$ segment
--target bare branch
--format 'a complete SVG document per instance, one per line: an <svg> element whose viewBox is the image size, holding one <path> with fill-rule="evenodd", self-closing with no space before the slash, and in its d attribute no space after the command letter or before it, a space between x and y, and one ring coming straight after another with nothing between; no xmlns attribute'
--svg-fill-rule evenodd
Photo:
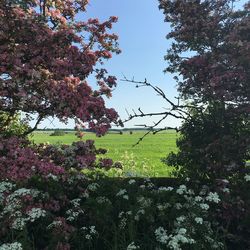
<svg viewBox="0 0 250 250"><path fill-rule="evenodd" d="M125 75L122 76L125 78L120 80L123 81L128 82L136 84L136 88L143 87L149 87L154 90L156 94L164 99L170 108L164 109L168 111L159 112L155 112L147 113L143 112L141 108L138 108L138 113L134 110L132 110L132 114L131 114L126 110L128 117L127 119L122 122L125 123L135 118L144 117L160 117L157 122L150 126L144 125L140 125L140 126L148 129L148 130L142 137L138 139L137 143L132 146L134 146L138 145L147 135L151 133L154 134L158 133L164 130L170 129L174 129L179 132L178 128L167 127L161 128L157 128L166 118L170 116L175 118L178 119L185 120L189 118L190 116L189 112L187 110L191 108L193 108L197 109L197 107L190 105L181 105L180 102L180 97L175 97L176 100L177 98L177 103L175 103L169 99L161 88L152 84L148 82L146 77L144 81L138 81L134 80L134 76L132 79L128 79Z"/></svg>

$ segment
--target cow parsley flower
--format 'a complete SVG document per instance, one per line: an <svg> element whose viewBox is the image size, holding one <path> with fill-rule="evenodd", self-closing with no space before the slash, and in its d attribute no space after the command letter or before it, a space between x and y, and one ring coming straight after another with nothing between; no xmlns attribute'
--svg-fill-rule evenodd
<svg viewBox="0 0 250 250"><path fill-rule="evenodd" d="M134 184L136 181L134 179L130 179L128 182L129 185Z"/></svg>
<svg viewBox="0 0 250 250"><path fill-rule="evenodd" d="M96 183L91 183L93 184L89 184L87 187L87 189L93 192L97 190L100 186L100 185Z"/></svg>
<svg viewBox="0 0 250 250"><path fill-rule="evenodd" d="M167 231L162 227L160 227L156 229L154 233L155 233L156 239L157 241L163 244L166 244L169 238L167 234Z"/></svg>
<svg viewBox="0 0 250 250"><path fill-rule="evenodd" d="M244 177L245 181L248 182L250 181L250 175L247 175L247 173Z"/></svg>
<svg viewBox="0 0 250 250"><path fill-rule="evenodd" d="M219 203L220 199L217 193L215 191L214 193L210 192L209 191L208 197L207 195L206 200L211 201L209 202Z"/></svg>
<svg viewBox="0 0 250 250"><path fill-rule="evenodd" d="M203 218L199 217L197 217L194 219L197 224L203 224Z"/></svg>
<svg viewBox="0 0 250 250"><path fill-rule="evenodd" d="M98 196L96 199L97 203L101 204L105 203L108 204L112 204L110 200L104 196Z"/></svg>
<svg viewBox="0 0 250 250"><path fill-rule="evenodd" d="M180 185L178 189L177 188L176 193L181 195L187 192L187 189L185 185Z"/></svg>
<svg viewBox="0 0 250 250"><path fill-rule="evenodd" d="M201 203L199 206L204 210L208 210L209 209L209 205L205 203Z"/></svg>
<svg viewBox="0 0 250 250"><path fill-rule="evenodd" d="M24 226L25 227L27 220L28 219L24 218L19 217L17 218L12 222L11 227L12 229L19 230L23 230Z"/></svg>
<svg viewBox="0 0 250 250"><path fill-rule="evenodd" d="M22 250L23 248L22 249L22 244L18 242L12 242L14 243L9 243L3 244L0 246L0 250Z"/></svg>
<svg viewBox="0 0 250 250"><path fill-rule="evenodd" d="M120 189L118 193L117 192L116 196L123 196L127 193L126 189Z"/></svg>
<svg viewBox="0 0 250 250"><path fill-rule="evenodd" d="M203 198L201 196L197 196L193 199L197 202L199 202L203 200Z"/></svg>
<svg viewBox="0 0 250 250"><path fill-rule="evenodd" d="M46 215L46 211L40 208L32 208L29 212L28 210L27 216L28 214L28 220L32 222L33 222L41 217L45 217Z"/></svg>
<svg viewBox="0 0 250 250"><path fill-rule="evenodd" d="M171 191L173 190L173 187L162 187L162 186L158 188L158 192Z"/></svg>
<svg viewBox="0 0 250 250"><path fill-rule="evenodd" d="M132 242L127 246L127 250L131 250L140 249L140 247L138 246L136 246L134 242Z"/></svg>
<svg viewBox="0 0 250 250"><path fill-rule="evenodd" d="M128 195L124 195L122 196L124 200L125 199L128 200L129 198L129 196Z"/></svg>
<svg viewBox="0 0 250 250"><path fill-rule="evenodd" d="M177 223L179 224L185 221L186 217L184 216L180 216L176 218Z"/></svg>

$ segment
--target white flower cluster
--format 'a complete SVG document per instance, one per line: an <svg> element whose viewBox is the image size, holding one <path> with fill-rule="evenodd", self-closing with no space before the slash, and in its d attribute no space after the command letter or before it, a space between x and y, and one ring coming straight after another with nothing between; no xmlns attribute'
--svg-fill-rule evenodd
<svg viewBox="0 0 250 250"><path fill-rule="evenodd" d="M128 200L129 198L129 196L127 194L127 190L126 189L123 189L119 190L119 191L116 195L116 196L121 197L122 195L122 198Z"/></svg>
<svg viewBox="0 0 250 250"><path fill-rule="evenodd" d="M188 231L184 228L180 228L177 230L175 235L169 234L171 235L168 235L166 230L162 227L160 227L155 230L155 232L156 240L160 243L166 245L171 249L177 250L181 250L181 244L194 244L195 242L191 237L190 239L186 233Z"/></svg>
<svg viewBox="0 0 250 250"><path fill-rule="evenodd" d="M40 208L33 208L29 211L28 211L27 215L28 215L27 221L33 222L38 219L42 217L45 217L46 215L46 211Z"/></svg>
<svg viewBox="0 0 250 250"><path fill-rule="evenodd" d="M3 202L4 198L4 193L6 192L10 192L15 186L15 184L13 184L10 182L9 182L4 181L0 182L0 204Z"/></svg>
<svg viewBox="0 0 250 250"><path fill-rule="evenodd" d="M128 215L132 215L132 211L126 211L128 212L121 211L118 216L118 218L121 218Z"/></svg>
<svg viewBox="0 0 250 250"><path fill-rule="evenodd" d="M154 233L155 233L156 239L157 241L163 244L166 244L167 243L169 238L167 234L167 231L162 227L160 227L156 229Z"/></svg>
<svg viewBox="0 0 250 250"><path fill-rule="evenodd" d="M140 220L140 215L144 215L145 214L145 210L143 209L139 209L136 214L134 218L137 222L138 221Z"/></svg>
<svg viewBox="0 0 250 250"><path fill-rule="evenodd" d="M200 209L207 210L209 209L209 205L205 203L202 203L198 205L202 208Z"/></svg>
<svg viewBox="0 0 250 250"><path fill-rule="evenodd" d="M79 217L79 215L84 213L85 212L81 209L73 210L74 209L70 209L66 211L66 213L68 216L66 219L66 220L71 222L75 220Z"/></svg>
<svg viewBox="0 0 250 250"><path fill-rule="evenodd" d="M74 199L69 202L74 206L72 207L80 207L80 205L81 199L77 198L78 199Z"/></svg>
<svg viewBox="0 0 250 250"><path fill-rule="evenodd" d="M206 198L206 200L211 202L218 203L220 202L220 199L217 193L216 192L212 193L214 192L209 192L209 193Z"/></svg>
<svg viewBox="0 0 250 250"><path fill-rule="evenodd" d="M48 228L46 229L57 228L62 226L62 221L61 221L57 220L59 221L54 221L46 227Z"/></svg>
<svg viewBox="0 0 250 250"><path fill-rule="evenodd" d="M55 181L58 181L58 177L50 173L47 175L47 178L50 178Z"/></svg>
<svg viewBox="0 0 250 250"><path fill-rule="evenodd" d="M250 181L250 175L247 175L247 173L244 177L245 181L248 182Z"/></svg>
<svg viewBox="0 0 250 250"><path fill-rule="evenodd" d="M158 189L158 193L159 192L171 191L175 188L171 187L159 187Z"/></svg>
<svg viewBox="0 0 250 250"><path fill-rule="evenodd" d="M109 204L113 204L111 202L107 197L103 196L98 196L96 199L97 203L102 204L104 203Z"/></svg>
<svg viewBox="0 0 250 250"><path fill-rule="evenodd" d="M96 226L89 226L91 227L86 228L88 227L84 227L80 228L84 231L85 237L85 239L90 240L92 240L95 235L98 235L98 233L95 227Z"/></svg>
<svg viewBox="0 0 250 250"><path fill-rule="evenodd" d="M28 211L26 215L23 215L20 211L16 211L13 215L14 219L15 218L12 223L11 228L18 230L22 230L28 221L29 222L33 222L42 217L45 217L46 215L46 211L40 208L32 208L32 209Z"/></svg>
<svg viewBox="0 0 250 250"><path fill-rule="evenodd" d="M140 247L138 246L136 246L134 242L132 242L127 246L127 250L131 250L140 249Z"/></svg>
<svg viewBox="0 0 250 250"><path fill-rule="evenodd" d="M152 204L152 200L150 198L146 198L143 196L139 196L137 199L137 201L140 205L142 208L146 208L151 206Z"/></svg>
<svg viewBox="0 0 250 250"><path fill-rule="evenodd" d="M97 190L100 186L100 185L96 183L91 183L93 184L89 184L87 187L87 189L93 192Z"/></svg>
<svg viewBox="0 0 250 250"><path fill-rule="evenodd" d="M136 181L134 179L130 179L128 182L129 185L134 184Z"/></svg>
<svg viewBox="0 0 250 250"><path fill-rule="evenodd" d="M10 194L6 197L5 202L6 202L4 207L0 214L0 217L4 217L6 216L10 219L12 220L11 228L18 230L22 230L27 222L33 222L37 219L46 215L45 211L39 208L34 208L29 211L25 214L22 210L22 198L29 195L33 198L35 198L40 194L42 193L37 190L33 189L19 188L21 189L16 190Z"/></svg>
<svg viewBox="0 0 250 250"><path fill-rule="evenodd" d="M195 220L196 223L199 224L203 224L203 218L199 217L196 217Z"/></svg>
<svg viewBox="0 0 250 250"><path fill-rule="evenodd" d="M206 236L213 238L214 233L209 222L206 221L207 211L210 207L207 203L211 202L216 204L220 202L220 196L215 192L210 192L207 186L203 186L198 196L195 194L194 190L188 189L185 185L181 185L175 189L174 189L177 195L176 203L157 203L156 205L159 212L164 215L168 213L168 208L175 209L176 217L174 224L174 228L171 229L171 232L167 232L167 230L162 227L157 228L155 231L156 241L163 245L168 249L181 250L183 246L188 244L191 245L196 244L202 247L207 242L205 239ZM203 227L207 232L203 239L197 240L197 243L193 236L192 238L190 235L201 227ZM165 187L160 187L156 192L172 191L171 188ZM209 245L219 245L222 243L214 240ZM184 211L184 213L182 214L179 213Z"/></svg>
<svg viewBox="0 0 250 250"><path fill-rule="evenodd" d="M180 185L178 189L177 188L176 193L181 195L188 192L187 189L188 188L184 185Z"/></svg>
<svg viewBox="0 0 250 250"><path fill-rule="evenodd" d="M168 243L169 248L172 249L177 250L181 250L181 244L193 244L195 243L194 239L188 237L187 233L186 235L187 230L185 228L182 228L178 229L175 235L170 235L169 238L170 239Z"/></svg>
<svg viewBox="0 0 250 250"><path fill-rule="evenodd" d="M9 243L3 244L0 246L0 250L22 250L23 248L22 249L22 244L18 242L12 242L14 243Z"/></svg>

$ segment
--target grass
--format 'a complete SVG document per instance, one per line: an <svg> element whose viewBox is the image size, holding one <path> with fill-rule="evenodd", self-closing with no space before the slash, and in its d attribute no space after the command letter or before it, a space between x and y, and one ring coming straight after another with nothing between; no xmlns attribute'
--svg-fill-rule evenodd
<svg viewBox="0 0 250 250"><path fill-rule="evenodd" d="M104 148L108 150L107 157L111 158L115 161L121 161L124 166L123 172L115 171L110 171L110 175L128 175L146 176L157 177L170 176L171 168L162 163L160 160L172 151L176 152L176 146L177 132L170 130L153 135L146 136L140 144L133 147L134 144L144 135L145 131L137 131L132 134L125 132L121 135L118 133L109 133L101 138L97 137L92 133L85 133L83 140L94 139L98 148ZM41 143L48 142L51 144L70 144L78 139L73 132L68 133L63 136L52 136L48 133L39 131L34 133L31 139L36 143Z"/></svg>

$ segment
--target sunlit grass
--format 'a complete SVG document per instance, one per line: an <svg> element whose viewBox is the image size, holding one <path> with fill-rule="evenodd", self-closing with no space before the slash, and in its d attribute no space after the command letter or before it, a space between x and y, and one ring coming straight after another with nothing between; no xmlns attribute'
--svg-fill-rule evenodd
<svg viewBox="0 0 250 250"><path fill-rule="evenodd" d="M153 177L170 176L171 168L162 163L161 159L171 152L177 150L176 146L177 132L170 130L153 135L151 134L144 138L142 142L139 145L133 146L145 132L141 131L133 132L133 134L126 132L121 135L118 133L109 133L102 137L97 137L92 133L85 133L83 140L94 139L98 148L104 148L108 150L107 157L111 158L115 161L120 161L123 165L123 170L113 170L109 171L109 175L114 176L127 176L131 175L136 176L149 176ZM73 132L68 133L63 136L50 136L49 133L37 132L30 138L36 143L41 143L48 142L52 144L70 144L75 141L79 140L74 134Z"/></svg>

